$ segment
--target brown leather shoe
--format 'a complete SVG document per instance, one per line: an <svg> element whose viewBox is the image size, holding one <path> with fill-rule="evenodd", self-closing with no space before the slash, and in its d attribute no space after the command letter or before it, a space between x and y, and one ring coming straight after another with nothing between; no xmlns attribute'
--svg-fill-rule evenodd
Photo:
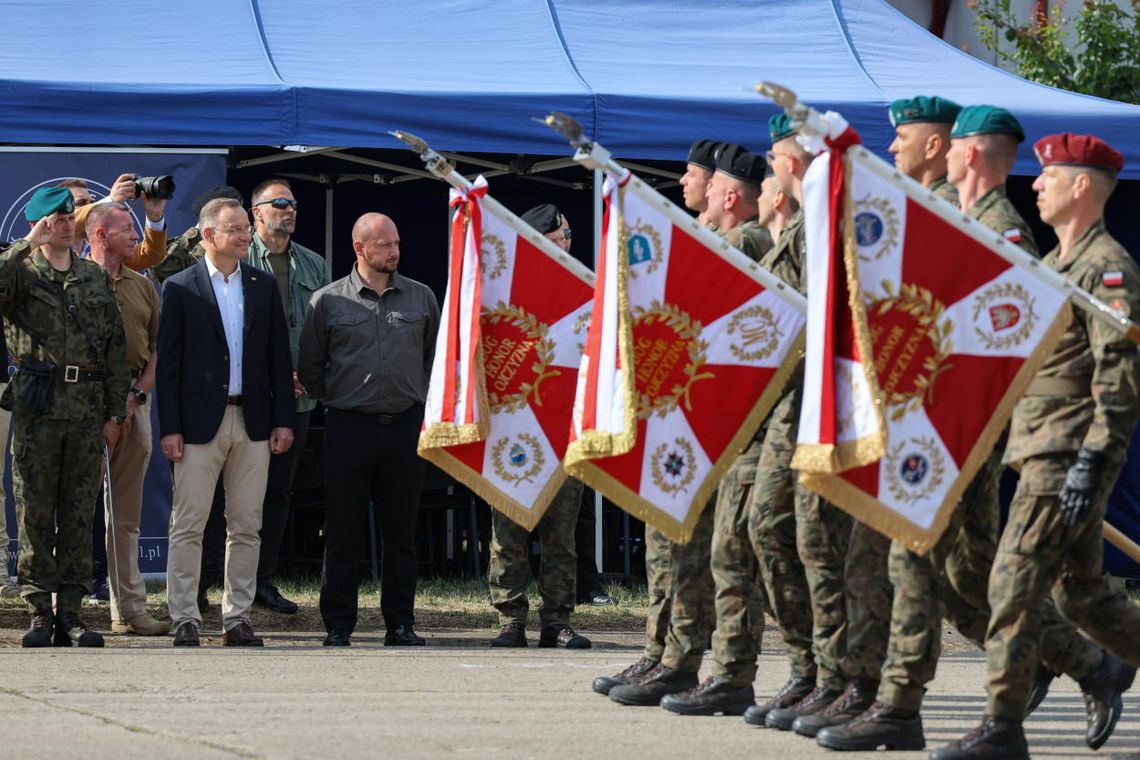
<svg viewBox="0 0 1140 760"><path fill-rule="evenodd" d="M173 647L198 647L200 644L200 640L197 626L191 621L187 620L180 624L177 629L174 636L173 643Z"/></svg>
<svg viewBox="0 0 1140 760"><path fill-rule="evenodd" d="M806 697L814 690L816 682L814 677L800 677L790 679L770 700L763 704L750 706L744 713L744 719L746 723L756 726L765 726L766 717L769 712L796 704Z"/></svg>
<svg viewBox="0 0 1140 760"><path fill-rule="evenodd" d="M842 690L832 689L817 685L815 689L801 701L788 707L774 709L768 713L765 719L765 725L770 728L787 731L791 730L792 725L797 718L803 715L809 715L821 712L841 696Z"/></svg>
<svg viewBox="0 0 1140 760"><path fill-rule="evenodd" d="M148 614L144 613L128 620L112 622L112 632L116 634L131 634L149 636L165 635L169 633L171 625L168 621L159 621Z"/></svg>
<svg viewBox="0 0 1140 760"><path fill-rule="evenodd" d="M254 633L250 625L244 622L239 622L231 628L225 631L222 637L224 646L258 647L262 647L264 643L263 639L254 635Z"/></svg>
<svg viewBox="0 0 1140 760"><path fill-rule="evenodd" d="M607 695L611 689L617 686L634 683L651 670L658 664L658 660L643 656L636 662L619 673L612 676L604 676L596 678L593 682L592 687L594 691L600 694Z"/></svg>

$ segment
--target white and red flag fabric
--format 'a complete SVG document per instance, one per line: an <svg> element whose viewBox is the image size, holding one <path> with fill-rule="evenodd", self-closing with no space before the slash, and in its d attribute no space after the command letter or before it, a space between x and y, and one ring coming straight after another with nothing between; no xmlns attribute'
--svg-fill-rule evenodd
<svg viewBox="0 0 1140 760"><path fill-rule="evenodd" d="M447 283L418 452L477 493L491 505L527 529L534 528L565 479L562 463L593 288L590 272L487 195L486 182L481 176L469 189L451 191L452 219Z"/></svg>
<svg viewBox="0 0 1140 760"><path fill-rule="evenodd" d="M704 228L669 201L629 173L606 177L603 237L599 252L592 315L579 375L566 469L626 510L680 543L688 540L698 517L728 466L752 436L778 396L801 351L805 304L801 296Z"/></svg>
<svg viewBox="0 0 1140 760"><path fill-rule="evenodd" d="M1070 314L1066 294L997 252L1012 245L1000 234L969 218L858 145L858 137L837 115L829 114L829 150L812 164L804 181L808 315L804 395L794 466L801 471L801 482L866 523L922 554L938 540L971 478L993 450L1016 403L1066 325Z"/></svg>

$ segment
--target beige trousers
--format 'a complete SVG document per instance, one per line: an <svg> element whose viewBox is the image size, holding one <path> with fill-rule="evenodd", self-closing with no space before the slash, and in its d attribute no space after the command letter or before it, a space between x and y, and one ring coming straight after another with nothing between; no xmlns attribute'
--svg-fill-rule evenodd
<svg viewBox="0 0 1140 760"><path fill-rule="evenodd" d="M139 570L139 541L143 491L143 484L152 452L152 426L150 414L151 408L148 404L138 408L132 417L130 429L123 432L111 460L111 499L104 492L106 539L111 615L113 622L128 621L146 612L146 589Z"/></svg>
<svg viewBox="0 0 1140 760"><path fill-rule="evenodd" d="M200 626L201 618L196 602L200 571L203 530L208 517L218 476L222 475L226 498L225 513L227 528L222 609L223 627L226 631L241 622L250 623L250 611L255 593L260 543L259 534L270 454L268 440L252 441L246 433L241 407L228 406L213 441L206 445L184 445L182 461L175 464L173 507L170 526L167 575L169 612L174 628L188 620Z"/></svg>

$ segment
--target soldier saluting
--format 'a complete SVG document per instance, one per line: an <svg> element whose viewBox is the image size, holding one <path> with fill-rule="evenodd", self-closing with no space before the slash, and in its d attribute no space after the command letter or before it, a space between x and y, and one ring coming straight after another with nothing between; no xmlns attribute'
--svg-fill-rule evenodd
<svg viewBox="0 0 1140 760"><path fill-rule="evenodd" d="M113 448L119 436L129 384L123 328L109 278L97 264L79 258L70 250L75 234L74 202L67 188L39 188L28 203L24 213L32 228L26 237L0 253L0 312L5 317L6 342L18 369L3 398L12 411L13 483L21 549L17 567L21 594L33 609L32 625L21 641L24 647L69 646L102 647L102 635L85 628L79 616L81 601L90 593L92 510L100 485L100 460L104 443ZM58 595L54 611L51 594Z"/></svg>

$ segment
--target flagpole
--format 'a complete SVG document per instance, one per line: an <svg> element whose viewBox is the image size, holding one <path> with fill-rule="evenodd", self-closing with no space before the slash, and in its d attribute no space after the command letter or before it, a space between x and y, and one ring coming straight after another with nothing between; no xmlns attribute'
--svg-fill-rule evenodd
<svg viewBox="0 0 1140 760"><path fill-rule="evenodd" d="M671 223L685 231L738 269L753 276L767 289L775 293L802 314L806 312L806 298L802 295L694 219L654 189L647 185L613 158L611 153L601 145L586 138L580 124L570 116L554 111L545 118L544 123L565 137L575 149L574 160L590 168L599 169L617 178L633 177L626 187L664 215ZM732 252L739 254L733 257Z"/></svg>
<svg viewBox="0 0 1140 760"><path fill-rule="evenodd" d="M992 250L1008 262L1029 272L1046 285L1066 294L1074 303L1095 318L1121 332L1132 342L1140 344L1140 327L1090 293L1078 287L1020 247L1007 241L1003 236L973 219L946 201L938 197L914 179L897 171L894 167L861 146L856 146L848 150L848 154L860 161L863 167L882 178L901 187L908 196L957 229ZM818 111L800 102L792 91L770 82L764 82L756 86L757 91L783 107L798 131L808 136L824 136L827 128Z"/></svg>
<svg viewBox="0 0 1140 760"><path fill-rule="evenodd" d="M557 245L522 220L516 215L488 194L480 200L483 206L502 219L513 229L547 255L557 260L583 279L592 287L595 282L594 273L580 261L562 251ZM405 143L412 151L418 154L428 170L457 189L467 191L474 187L474 183L456 170L445 158L428 146L424 139L398 129L388 133Z"/></svg>

